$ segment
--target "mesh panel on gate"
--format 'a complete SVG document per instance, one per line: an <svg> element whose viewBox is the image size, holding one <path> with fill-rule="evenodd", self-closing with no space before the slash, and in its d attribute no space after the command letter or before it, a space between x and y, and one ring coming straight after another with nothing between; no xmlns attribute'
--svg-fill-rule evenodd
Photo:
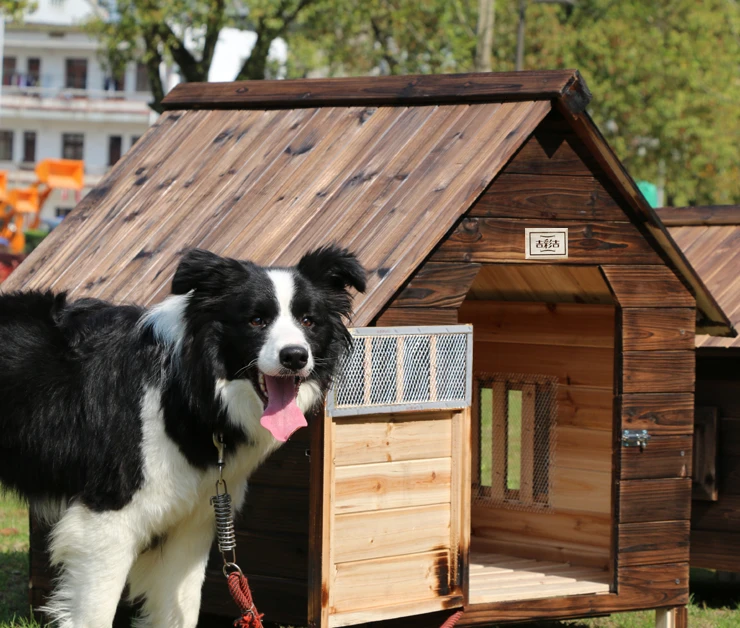
<svg viewBox="0 0 740 628"><path fill-rule="evenodd" d="M406 406L444 403L461 407L467 403L467 383L469 330L457 332L404 333L390 330L386 333L379 332L377 328L373 328L373 335L354 335L351 351L344 363L334 387L334 408L339 411L359 408L388 407L401 409Z"/></svg>
<svg viewBox="0 0 740 628"><path fill-rule="evenodd" d="M550 507L555 464L558 378L549 376L503 373L476 374L474 388L474 402L477 418L473 426L473 497L476 503L521 510L541 510Z"/></svg>

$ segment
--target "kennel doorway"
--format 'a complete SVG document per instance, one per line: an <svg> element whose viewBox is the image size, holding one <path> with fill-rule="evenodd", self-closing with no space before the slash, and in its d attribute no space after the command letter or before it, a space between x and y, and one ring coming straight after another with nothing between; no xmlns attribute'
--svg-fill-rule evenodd
<svg viewBox="0 0 740 628"><path fill-rule="evenodd" d="M597 304L558 304L472 301L463 302L459 320L474 324L474 362L471 431L471 526L469 604L480 604L611 592L614 578L612 547L612 468L614 452L612 434L614 306ZM581 335L571 333L581 327Z"/></svg>

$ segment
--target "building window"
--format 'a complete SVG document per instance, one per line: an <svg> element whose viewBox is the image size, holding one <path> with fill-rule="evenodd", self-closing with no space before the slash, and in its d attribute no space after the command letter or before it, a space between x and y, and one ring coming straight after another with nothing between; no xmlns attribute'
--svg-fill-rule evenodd
<svg viewBox="0 0 740 628"><path fill-rule="evenodd" d="M0 161L13 161L13 148L14 132L11 130L0 130Z"/></svg>
<svg viewBox="0 0 740 628"><path fill-rule="evenodd" d="M477 375L476 380L476 397L477 421L473 422L474 441L473 494L476 502L510 509L529 510L549 507L554 460L557 414L557 378L544 376L494 373Z"/></svg>
<svg viewBox="0 0 740 628"><path fill-rule="evenodd" d="M131 136L131 147L132 147L139 141L140 137L141 136L135 135L133 136Z"/></svg>
<svg viewBox="0 0 740 628"><path fill-rule="evenodd" d="M24 144L23 145L23 162L28 163L34 163L36 160L36 132L32 131L25 131L23 135Z"/></svg>
<svg viewBox="0 0 740 628"><path fill-rule="evenodd" d="M2 84L6 86L12 85L16 69L16 57L3 57L3 67Z"/></svg>
<svg viewBox="0 0 740 628"><path fill-rule="evenodd" d="M150 85L147 67L144 63L139 62L136 66L136 92L146 92L150 91Z"/></svg>
<svg viewBox="0 0 740 628"><path fill-rule="evenodd" d="M40 86L40 75L41 77L40 69L41 63L39 58L29 58L27 62L27 84L30 86Z"/></svg>
<svg viewBox="0 0 740 628"><path fill-rule="evenodd" d="M83 89L87 88L87 59L66 59L66 88Z"/></svg>
<svg viewBox="0 0 740 628"><path fill-rule="evenodd" d="M56 207L55 214L57 218L63 218L67 216L72 210L74 208L68 207Z"/></svg>
<svg viewBox="0 0 740 628"><path fill-rule="evenodd" d="M108 165L113 166L121 158L122 152L122 136L109 136L108 159Z"/></svg>
<svg viewBox="0 0 740 628"><path fill-rule="evenodd" d="M80 133L66 133L62 135L62 157L65 159L69 159L82 160L84 157L84 135Z"/></svg>

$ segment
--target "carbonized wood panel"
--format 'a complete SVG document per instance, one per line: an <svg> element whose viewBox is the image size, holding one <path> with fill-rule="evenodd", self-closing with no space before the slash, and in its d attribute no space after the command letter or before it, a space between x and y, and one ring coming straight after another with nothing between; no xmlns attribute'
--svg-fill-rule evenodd
<svg viewBox="0 0 740 628"><path fill-rule="evenodd" d="M565 220L578 221L626 221L627 217L616 201L604 188L600 181L591 176L546 176L539 174L512 174L510 170L513 160L497 178L485 193L471 208L467 215L471 217L497 218L534 219L541 221Z"/></svg>
<svg viewBox="0 0 740 628"><path fill-rule="evenodd" d="M651 522L619 525L618 530L619 566L652 565L664 563L673 563L687 561L689 557L689 521L675 521Z"/></svg>
<svg viewBox="0 0 740 628"><path fill-rule="evenodd" d="M450 458L438 458L426 460L418 460L339 467L335 471L336 484L333 504L337 514L445 503L449 503L450 499L452 466Z"/></svg>
<svg viewBox="0 0 740 628"><path fill-rule="evenodd" d="M565 107L572 107L573 111L583 111L590 100L590 93L579 73L573 70L553 70L509 73L386 76L253 81L246 87L242 81L206 84L193 83L181 84L164 99L163 104L166 109L215 108L259 108L266 107L347 106L354 104L402 106L414 104L467 103L513 100L544 99L562 99Z"/></svg>
<svg viewBox="0 0 740 628"><path fill-rule="evenodd" d="M451 509L449 504L437 504L423 507L338 515L334 523L334 561L338 563L374 559L407 554L428 552L450 547L451 537Z"/></svg>
<svg viewBox="0 0 740 628"><path fill-rule="evenodd" d="M481 267L477 264L461 263L442 263L428 262L419 270L410 282L392 302L392 307L411 307L458 308L465 298L472 283Z"/></svg>
<svg viewBox="0 0 740 628"><path fill-rule="evenodd" d="M619 497L620 503L620 524L658 521L688 520L690 516L691 502L691 478L676 478L674 479L623 480L620 483Z"/></svg>
<svg viewBox="0 0 740 628"><path fill-rule="evenodd" d="M622 359L623 377L623 393L660 392L693 392L694 388L695 357L693 351L632 351L623 353Z"/></svg>
<svg viewBox="0 0 740 628"><path fill-rule="evenodd" d="M422 414L388 414L347 419L335 419L335 443L334 463L337 467L372 463L434 458L443 458L451 456L452 446L452 412L442 411Z"/></svg>
<svg viewBox="0 0 740 628"><path fill-rule="evenodd" d="M623 347L624 351L633 351L694 349L694 337L696 313L694 308L623 308L622 313Z"/></svg>
<svg viewBox="0 0 740 628"><path fill-rule="evenodd" d="M183 138L202 129L209 119L209 112L174 112L165 115L156 126L150 128L140 139L124 159L118 162L97 188L89 193L54 232L51 237L46 238L24 263L3 285L3 291L35 287L48 289L55 281L58 289L71 287L76 278L66 278L60 282L63 273L70 269L80 271L75 262L82 254L82 248L91 247L94 253L105 246L99 240L104 241L112 225L112 219L125 214L130 214L130 204L145 195L144 189L148 178L155 175L170 155L169 144L182 142ZM61 241L65 242L64 251L60 246ZM60 242L53 243L56 238L61 238Z"/></svg>
<svg viewBox="0 0 740 628"><path fill-rule="evenodd" d="M380 326L436 325L453 325L458 323L458 310L451 308L411 308L389 307L380 314L374 321L375 325Z"/></svg>
<svg viewBox="0 0 740 628"><path fill-rule="evenodd" d="M197 246L229 256L248 259L260 263L268 263L277 248L273 229L281 227L282 244L286 244L285 225L294 222L296 217L290 210L305 208L307 212L316 200L322 183L335 172L342 172L368 148L373 145L402 112L349 108L345 110L321 109L301 124L291 128L286 137L269 134L263 151L248 151L249 168L237 166L234 179L220 197L204 200L209 205L214 205L222 211L203 213L195 212L196 198L189 200L187 206L193 214L185 224L180 226L170 244ZM167 289L167 279L174 270L176 259L170 258L148 268L148 274L157 279L155 285L146 289L163 297ZM248 237L248 242L237 243ZM305 249L296 254L306 253Z"/></svg>
<svg viewBox="0 0 740 628"><path fill-rule="evenodd" d="M307 589L305 581L253 575L247 574L251 591L259 612L263 613L273 621L288 624L300 625L306 622ZM219 562L215 563L208 569L202 591L201 612L222 616L231 617L235 615L234 601L225 585L222 570L222 561L219 556Z"/></svg>
<svg viewBox="0 0 740 628"><path fill-rule="evenodd" d="M161 262L161 253L168 243L180 242L179 248L185 248L189 243L187 239L189 232L199 222L195 217L194 208L212 204L217 196L214 192L214 178L222 184L232 183L238 176L233 161L246 162L248 153L269 135L291 127L290 116L231 112L227 119L212 113L207 124L200 128L198 132L186 137L178 148L179 160L152 173L147 181L143 174L144 197L133 207L134 211L124 216L110 227L118 239L115 246L106 246L94 257L86 250L86 257L77 263L98 267L98 276L92 281L78 283L77 287L84 296L97 296L107 289L121 301L126 301L128 294L142 289L140 282L150 289L150 282L144 279L151 266ZM169 204L170 211L159 214L164 203ZM224 174L224 162L231 162L227 171L233 174ZM130 300L137 302L138 295Z"/></svg>
<svg viewBox="0 0 740 628"><path fill-rule="evenodd" d="M674 273L666 266L607 266L603 266L603 272L613 291L619 304L624 308L633 307L695 307L695 300Z"/></svg>
<svg viewBox="0 0 740 628"><path fill-rule="evenodd" d="M643 450L638 447L622 448L621 453L621 479L683 478L691 477L692 455L692 437L688 435L672 435L651 434L651 438L647 446Z"/></svg>
<svg viewBox="0 0 740 628"><path fill-rule="evenodd" d="M692 503L692 529L701 530L737 533L740 529L740 495L723 494L718 502L696 501Z"/></svg>
<svg viewBox="0 0 740 628"><path fill-rule="evenodd" d="M480 194L488 183L518 146L521 136L529 132L548 111L550 103L502 104L499 113L487 120L469 116L474 132L464 133L449 139L450 145L448 149L435 154L434 165L426 170L418 169L423 174L424 192L419 194L410 176L406 185L417 191L413 196L413 211L402 212L395 204L386 207L379 219L355 231L356 235L343 242L348 248L357 250L362 260L372 250L373 268L388 269L414 267L429 254L458 218ZM397 289L386 280L387 290L374 290L372 277L367 295L356 302L356 317L359 323L362 311L368 311L368 321ZM398 238L385 237L390 229L407 235L402 248L393 240ZM390 210L397 219L389 220ZM495 151L489 150L492 145L497 147Z"/></svg>
<svg viewBox="0 0 740 628"><path fill-rule="evenodd" d="M691 434L693 429L694 409L694 395L690 393L637 393L622 395L621 403L622 429L647 429L654 434L672 435Z"/></svg>
<svg viewBox="0 0 740 628"><path fill-rule="evenodd" d="M432 257L434 261L444 262L469 261L483 263L507 263L542 264L543 260L525 259L525 228L548 228L541 220L518 220L491 218L466 218L440 246ZM548 259L547 264L655 264L660 262L659 255L630 222L595 222L591 223L564 221L558 221L553 227L568 227L568 257L561 259Z"/></svg>
<svg viewBox="0 0 740 628"><path fill-rule="evenodd" d="M714 531L696 530L692 525L691 536L691 566L733 572L740 572L740 534L737 530L731 531Z"/></svg>
<svg viewBox="0 0 740 628"><path fill-rule="evenodd" d="M559 304L465 300L458 311L459 322L474 324L476 341L553 345L560 346L583 346L609 348L614 346L614 307L609 305L577 304L563 303Z"/></svg>

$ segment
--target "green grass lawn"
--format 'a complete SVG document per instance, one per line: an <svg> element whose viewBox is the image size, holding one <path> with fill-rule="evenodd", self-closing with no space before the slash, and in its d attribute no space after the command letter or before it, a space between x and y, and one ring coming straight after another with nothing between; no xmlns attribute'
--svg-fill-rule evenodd
<svg viewBox="0 0 740 628"><path fill-rule="evenodd" d="M40 624L29 619L28 594L28 521L26 508L16 500L0 493L0 628L41 628ZM740 628L740 581L726 584L718 583L711 572L702 572L700 578L692 576L692 603L689 608L690 628ZM654 628L654 613L650 612L617 614L610 617L568 622L553 622L516 625L524 628ZM223 619L224 628L232 624L228 619Z"/></svg>

